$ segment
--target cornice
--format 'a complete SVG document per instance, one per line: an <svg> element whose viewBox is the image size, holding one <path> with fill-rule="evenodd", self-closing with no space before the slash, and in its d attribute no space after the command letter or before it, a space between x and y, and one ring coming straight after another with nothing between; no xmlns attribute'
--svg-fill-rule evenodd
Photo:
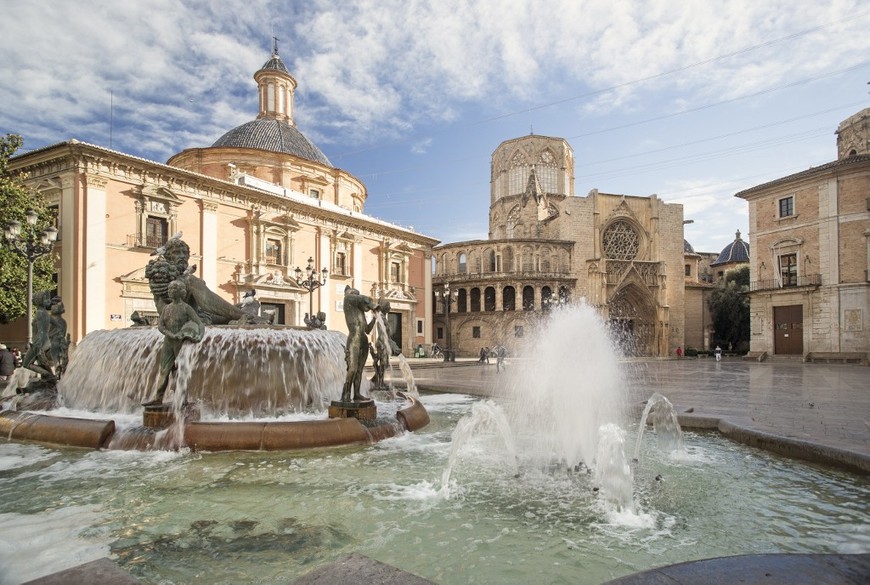
<svg viewBox="0 0 870 585"><path fill-rule="evenodd" d="M75 140L70 140L14 157L10 162L10 169L19 172L45 165L54 165L53 175L75 170L103 180L113 179L137 186L148 184L165 187L178 195L193 199L208 200L212 204L225 204L249 208L259 205L264 212L290 213L296 218L322 224L336 229L347 230L377 238L387 237L412 242L423 247L436 245L439 240L395 226L352 215L346 215L326 209L312 207L249 187L235 184L225 180L175 167ZM58 161L69 161L62 168L58 167Z"/></svg>

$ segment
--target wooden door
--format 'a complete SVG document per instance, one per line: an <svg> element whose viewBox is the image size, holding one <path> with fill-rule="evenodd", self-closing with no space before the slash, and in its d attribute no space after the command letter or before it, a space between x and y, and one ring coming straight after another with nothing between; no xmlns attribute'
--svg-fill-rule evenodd
<svg viewBox="0 0 870 585"><path fill-rule="evenodd" d="M803 355L803 318L801 305L793 305L774 307L774 355Z"/></svg>

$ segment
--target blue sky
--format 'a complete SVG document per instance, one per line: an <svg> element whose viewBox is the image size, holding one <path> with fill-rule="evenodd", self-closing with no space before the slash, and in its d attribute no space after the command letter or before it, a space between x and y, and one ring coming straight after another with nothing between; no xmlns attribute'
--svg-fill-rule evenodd
<svg viewBox="0 0 870 585"><path fill-rule="evenodd" d="M5 40L0 75L0 131L23 134L27 150L74 138L161 162L185 148L208 146L229 129L256 117L254 72L269 58L273 34L279 38L280 55L298 82L296 124L336 165L362 179L368 187L367 213L449 242L487 237L491 154L501 141L532 133L566 138L575 151L575 194L583 196L594 188L609 193L657 196L685 206L686 237L698 251L720 251L739 229L748 240L747 205L733 196L737 191L836 159L836 125L846 117L870 105L870 4L857 0L646 0L457 1L365 0L355 2L235 0L217 2L0 0L0 36Z"/></svg>

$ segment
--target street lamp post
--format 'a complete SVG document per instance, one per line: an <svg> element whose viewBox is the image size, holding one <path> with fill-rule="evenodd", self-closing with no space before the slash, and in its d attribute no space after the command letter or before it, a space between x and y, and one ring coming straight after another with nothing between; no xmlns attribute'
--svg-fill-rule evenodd
<svg viewBox="0 0 870 585"><path fill-rule="evenodd" d="M450 313L450 309L453 301L457 299L458 291L451 291L449 282L445 282L441 291L435 291L436 296L443 302L446 325L446 346L444 352L444 361L455 361L455 354L452 348Z"/></svg>
<svg viewBox="0 0 870 585"><path fill-rule="evenodd" d="M27 275L26 306L27 347L32 344L32 323L33 267L35 260L51 252L57 238L58 230L53 227L49 227L37 236L34 229L39 217L35 210L29 209L25 215L29 229L22 231L22 223L13 220L4 231L5 239L11 250L26 260L28 269Z"/></svg>
<svg viewBox="0 0 870 585"><path fill-rule="evenodd" d="M297 266L295 270L296 278L296 283L303 288L309 291L309 319L313 320L315 316L313 310L313 292L326 283L328 272L327 268L323 268L320 273L321 276L318 280L318 275L314 268L314 262L313 257L309 257L307 267L305 271L306 278L303 279L303 270Z"/></svg>
<svg viewBox="0 0 870 585"><path fill-rule="evenodd" d="M559 288L558 291L557 296L550 296L542 301L542 309L544 312L548 312L555 308L559 308L568 304L567 292L563 289Z"/></svg>

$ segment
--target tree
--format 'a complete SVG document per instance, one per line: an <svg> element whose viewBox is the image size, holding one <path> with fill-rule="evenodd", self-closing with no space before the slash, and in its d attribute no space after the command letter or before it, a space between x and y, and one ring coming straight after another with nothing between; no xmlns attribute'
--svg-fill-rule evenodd
<svg viewBox="0 0 870 585"><path fill-rule="evenodd" d="M0 137L0 228L5 229L13 221L21 222L22 235L33 233L40 234L53 223L53 219L43 200L24 185L19 174L9 171L9 160L23 143L22 137L14 134L8 134L4 137ZM8 323L25 315L27 303L26 295L27 269L27 262L11 248L2 235L0 235L0 294L0 323ZM56 288L51 278L54 271L52 255L46 255L36 260L34 267L33 291L50 290ZM28 209L34 209L39 216L35 227L27 224L25 215Z"/></svg>
<svg viewBox="0 0 870 585"><path fill-rule="evenodd" d="M728 271L712 292L708 302L711 313L714 329L714 343L742 351L748 350L750 335L750 309L749 300L746 294L749 288L749 266L744 266L737 269Z"/></svg>

